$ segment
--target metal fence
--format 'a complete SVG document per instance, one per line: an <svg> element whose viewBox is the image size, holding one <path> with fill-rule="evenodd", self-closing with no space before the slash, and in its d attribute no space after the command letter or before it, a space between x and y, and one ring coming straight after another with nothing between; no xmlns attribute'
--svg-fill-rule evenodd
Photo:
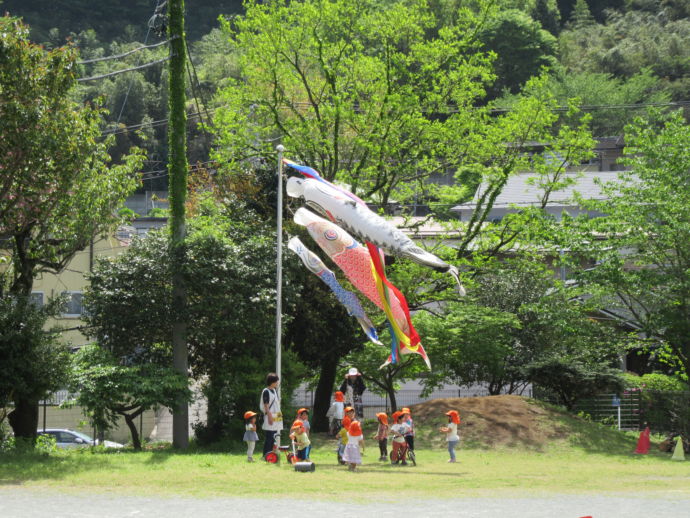
<svg viewBox="0 0 690 518"><path fill-rule="evenodd" d="M640 427L649 426L651 431L658 433L680 434L687 438L690 437L690 391L676 391L672 392L643 389L640 393Z"/></svg>
<svg viewBox="0 0 690 518"><path fill-rule="evenodd" d="M648 426L652 432L664 434L677 433L690 437L690 392L672 391L656 391L645 389L630 389L619 395L615 394L604 394L579 401L572 410L576 413L581 412L590 417L594 421L618 426L623 430L641 430ZM537 391L537 398L548 400L550 399Z"/></svg>
<svg viewBox="0 0 690 518"><path fill-rule="evenodd" d="M640 426L640 393L636 391L632 392L626 392L620 395L614 394L604 394L591 398L584 399L578 402L573 409L576 413L581 412L591 417L594 421L612 425L617 425L619 429L626 430L637 430Z"/></svg>

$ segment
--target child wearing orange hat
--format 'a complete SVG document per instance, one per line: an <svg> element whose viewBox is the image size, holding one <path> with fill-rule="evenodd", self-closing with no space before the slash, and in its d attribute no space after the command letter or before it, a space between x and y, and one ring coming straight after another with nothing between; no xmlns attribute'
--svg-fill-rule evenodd
<svg viewBox="0 0 690 518"><path fill-rule="evenodd" d="M253 454L256 442L258 441L258 436L256 430L256 413L252 411L248 411L244 413L245 427L245 432L242 440L247 443L247 462L254 462L253 458Z"/></svg>
<svg viewBox="0 0 690 518"><path fill-rule="evenodd" d="M303 422L305 430L308 436L310 435L309 410L305 408L300 408L297 412L297 419L301 420Z"/></svg>
<svg viewBox="0 0 690 518"><path fill-rule="evenodd" d="M402 411L397 411L392 414L394 424L390 427L393 434L392 446L391 463L394 464L398 464L402 460L402 465L406 465L405 455L408 447L407 443L405 439L405 434L409 431L409 426L404 421L404 415Z"/></svg>
<svg viewBox="0 0 690 518"><path fill-rule="evenodd" d="M340 391L336 391L334 395L334 400L326 415L330 418L329 429L333 435L337 435L342 426L342 421L344 417L344 394Z"/></svg>
<svg viewBox="0 0 690 518"><path fill-rule="evenodd" d="M382 412L376 414L378 421L378 428L374 438L378 440L379 447L380 453L379 461L386 461L388 456L387 447L387 439L389 427L388 424L388 418L386 414Z"/></svg>
<svg viewBox="0 0 690 518"><path fill-rule="evenodd" d="M338 461L342 463L342 459L346 446L348 443L348 431L350 426L355 412L353 408L348 406L344 408L345 415L342 421L342 426L338 433L339 442L338 445Z"/></svg>
<svg viewBox="0 0 690 518"><path fill-rule="evenodd" d="M414 444L415 432L414 423L412 418L410 409L407 407L402 407L402 413L405 417L404 416L404 420L408 427L409 428L405 435L405 439L410 450L414 451Z"/></svg>
<svg viewBox="0 0 690 518"><path fill-rule="evenodd" d="M448 418L448 426L444 426L440 428L440 432L446 434L446 439L448 446L449 455L450 455L449 463L456 463L456 458L454 449L459 441L459 436L457 430L457 428L460 423L459 412L452 410L445 413Z"/></svg>
<svg viewBox="0 0 690 518"><path fill-rule="evenodd" d="M356 471L356 466L362 463L360 449L364 450L364 439L360 423L359 421L353 421L350 425L347 434L347 443L343 455L343 460L349 464L349 471Z"/></svg>
<svg viewBox="0 0 690 518"><path fill-rule="evenodd" d="M311 445L310 440L307 434L303 421L297 418L294 422L290 430L289 438L295 442L297 449L297 458L300 460L309 460L309 456Z"/></svg>

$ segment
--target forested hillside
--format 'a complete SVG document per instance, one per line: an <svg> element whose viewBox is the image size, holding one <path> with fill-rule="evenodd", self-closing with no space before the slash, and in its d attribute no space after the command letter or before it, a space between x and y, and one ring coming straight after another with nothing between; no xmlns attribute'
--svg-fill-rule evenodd
<svg viewBox="0 0 690 518"><path fill-rule="evenodd" d="M548 89L563 108L574 98L592 117L591 123L594 136L618 136L634 116L642 114L650 106L687 108L690 97L690 0L495 0L494 9L476 33L478 45L495 53L494 70L496 77L479 103L489 103L498 110L511 109L518 101L525 83L544 69L549 69ZM1 7L12 15L21 16L30 26L33 39L50 47L62 45L68 39L79 47L82 60L122 53L144 44L164 41L165 0L123 0L107 2L80 0L4 0ZM110 112L108 131L117 133L116 157L134 144L146 148L149 157L146 189L164 188L167 150L165 139L166 100L165 61L152 67L81 83L74 95L80 100L91 100L101 96ZM212 110L220 101L214 99L215 92L238 77L236 63L241 51L230 43L228 31L219 29L218 16L242 13L241 0L187 0L186 5L186 24L193 70L189 70L190 163L207 162L211 145L199 122L210 124ZM81 77L93 77L159 60L167 55L166 45L134 53L122 59L84 64L80 70ZM481 2L470 0L428 0L429 10L436 18L436 32L456 25L462 8L475 9ZM374 0L371 5L393 5L395 0ZM160 16L152 20L157 7Z"/></svg>
<svg viewBox="0 0 690 518"><path fill-rule="evenodd" d="M38 42L64 42L65 37L90 29L94 30L102 41L129 41L143 38L147 29L146 23L153 14L156 6L164 4L165 0L128 0L106 1L80 0L6 0L0 3L3 9L13 15L23 17L25 22L31 26L33 39ZM196 40L218 25L217 19L220 14L229 14L242 12L242 0L191 0L186 2L187 24L187 33L192 40Z"/></svg>

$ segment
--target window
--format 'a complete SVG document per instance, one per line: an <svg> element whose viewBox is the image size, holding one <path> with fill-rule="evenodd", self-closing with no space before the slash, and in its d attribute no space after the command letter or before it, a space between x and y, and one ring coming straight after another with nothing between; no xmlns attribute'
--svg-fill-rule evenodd
<svg viewBox="0 0 690 518"><path fill-rule="evenodd" d="M76 442L76 437L72 434L68 432L58 432L58 436L57 441L61 443L72 443Z"/></svg>
<svg viewBox="0 0 690 518"><path fill-rule="evenodd" d="M40 308L44 305L44 292L40 292L36 291L38 292L32 292L30 296L30 299L31 303Z"/></svg>
<svg viewBox="0 0 690 518"><path fill-rule="evenodd" d="M64 310L63 316L68 317L77 317L83 315L82 298L82 292L77 292L68 291L61 294L66 298L65 312Z"/></svg>

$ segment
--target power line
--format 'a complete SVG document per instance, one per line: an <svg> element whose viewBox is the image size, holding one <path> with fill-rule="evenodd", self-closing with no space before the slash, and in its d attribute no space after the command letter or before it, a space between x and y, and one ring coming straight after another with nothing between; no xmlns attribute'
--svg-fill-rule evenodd
<svg viewBox="0 0 690 518"><path fill-rule="evenodd" d="M639 109L647 107L679 107L690 106L690 101L674 101L676 102L656 103L624 104L600 105L590 105L579 107L584 111L591 111L609 109L624 109L628 110ZM130 130L140 129L146 127L155 127L164 125L168 123L168 118L154 121L126 126L119 128L110 129L102 131L102 135L127 133ZM503 113L515 110L512 108L494 108L489 111L492 113ZM201 118L202 113L198 112L187 115L188 119ZM551 111L562 112L568 111L569 107L556 107ZM215 112L218 108L209 110L203 109L207 113L207 117ZM307 102L296 102L295 105L311 105Z"/></svg>
<svg viewBox="0 0 690 518"><path fill-rule="evenodd" d="M81 82L101 79L128 72L145 68L161 63L170 59L172 56L167 56L158 60L141 65L100 75L83 78L78 78L77 81ZM129 92L129 90L125 98L125 102Z"/></svg>
<svg viewBox="0 0 690 518"><path fill-rule="evenodd" d="M202 93L201 85L197 75L196 68L193 61L191 57L191 53L188 41L186 39L185 42L189 64L191 65L192 71L193 76L200 93L199 95L201 98L208 122L210 126L213 126L213 122L207 108L207 104L205 99L203 98ZM194 92L194 85L192 81L192 88ZM198 111L200 111L198 108L197 106ZM191 76L190 79L191 82ZM195 96L196 99L196 93Z"/></svg>
<svg viewBox="0 0 690 518"><path fill-rule="evenodd" d="M196 164L189 166L189 170L194 172L206 168L205 166L211 165L215 165L218 163L215 161L207 161L203 162L199 162ZM167 176L167 169L156 170L143 172L139 173L143 175L152 174L150 175L160 174L154 178ZM146 177L148 178L142 178L142 180L148 180L153 178Z"/></svg>
<svg viewBox="0 0 690 518"><path fill-rule="evenodd" d="M620 109L629 110L650 107L681 107L690 105L690 101L677 101L673 102L640 103L601 105L584 105L577 107L582 111L591 111L611 109ZM490 110L493 113L501 113L514 111L514 108L494 108ZM555 112L566 112L570 110L570 108L565 106L559 106L549 110Z"/></svg>
<svg viewBox="0 0 690 518"><path fill-rule="evenodd" d="M166 44L170 42L172 38L167 40L157 43L149 45L144 45L121 54L86 60L78 61L76 63L82 65L87 64L122 58L144 49L153 48Z"/></svg>
<svg viewBox="0 0 690 518"><path fill-rule="evenodd" d="M154 9L154 13L152 17L147 24L147 30L146 35L144 41L144 45L147 44L151 29L155 27L155 23L151 22L156 19L156 18L162 8L167 2L167 0L163 0L162 5L160 0L156 0L156 5ZM131 90L134 83L133 84L133 80L129 85L122 105L118 115L116 123L120 121Z"/></svg>

